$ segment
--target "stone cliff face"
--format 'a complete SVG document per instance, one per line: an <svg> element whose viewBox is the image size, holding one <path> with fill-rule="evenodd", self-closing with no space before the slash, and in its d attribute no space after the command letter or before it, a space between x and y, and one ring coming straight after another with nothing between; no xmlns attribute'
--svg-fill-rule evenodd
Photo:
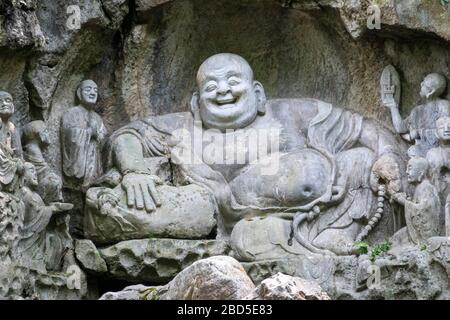
<svg viewBox="0 0 450 320"><path fill-rule="evenodd" d="M390 127L389 114L381 105L379 95L379 76L384 65L392 64L400 71L402 80L402 111L405 115L419 100L419 85L424 75L437 70L450 77L450 9L445 1L387 1L376 1L381 13L381 29L368 29L367 21L373 11L368 10L371 1L280 1L272 0L218 1L192 0L174 1L152 0L117 0L71 1L3 0L0 6L0 88L12 92L16 102L15 122L20 125L34 119L43 119L52 123L52 146L57 149L59 121L62 113L74 104L74 91L81 78L93 78L99 85L100 97L99 110L110 130L148 114L160 114L179 111L187 111L197 68L206 57L219 52L232 52L244 56L255 69L256 78L264 84L268 97L313 97L345 107L379 120ZM56 156L50 156L55 169L60 170L60 159ZM48 155L59 154L50 148Z"/></svg>
<svg viewBox="0 0 450 320"><path fill-rule="evenodd" d="M247 59L253 67L256 79L262 82L269 98L313 97L352 110L392 128L389 111L383 107L380 99L379 80L384 67L390 63L399 71L402 85L401 111L404 116L420 102L420 83L424 76L432 72L441 72L450 80L450 4L445 0L315 0L108 0L1 0L0 5L0 89L12 93L16 108L13 120L19 128L32 120L45 120L49 125L51 143L45 155L52 168L61 176L59 129L62 114L75 103L75 89L82 79L90 78L97 82L99 89L98 110L110 132L131 121L145 116L190 110L188 105L195 87L196 70L207 57L220 52L236 53ZM380 28L372 28L372 17L377 7L380 11ZM80 223L81 205L76 204L79 214L72 217L75 226ZM65 195L69 200L80 201L78 196Z"/></svg>

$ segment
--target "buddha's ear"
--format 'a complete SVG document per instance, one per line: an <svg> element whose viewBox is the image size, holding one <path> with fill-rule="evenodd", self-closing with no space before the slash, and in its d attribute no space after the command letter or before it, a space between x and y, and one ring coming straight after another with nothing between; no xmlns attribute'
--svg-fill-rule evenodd
<svg viewBox="0 0 450 320"><path fill-rule="evenodd" d="M81 92L81 87L79 86L76 91L76 96L78 100L78 102L81 102L82 101Z"/></svg>
<svg viewBox="0 0 450 320"><path fill-rule="evenodd" d="M200 109L199 101L200 97L198 92L194 92L191 99L190 108L192 114L194 118L194 123L197 124L201 124Z"/></svg>
<svg viewBox="0 0 450 320"><path fill-rule="evenodd" d="M257 98L257 104L258 114L260 115L264 115L266 111L266 101L267 101L265 93L263 86L260 82L256 81L254 81L254 91Z"/></svg>
<svg viewBox="0 0 450 320"><path fill-rule="evenodd" d="M436 88L432 89L432 91L428 94L427 95L427 99L431 98L429 97L434 97L436 93L437 89Z"/></svg>

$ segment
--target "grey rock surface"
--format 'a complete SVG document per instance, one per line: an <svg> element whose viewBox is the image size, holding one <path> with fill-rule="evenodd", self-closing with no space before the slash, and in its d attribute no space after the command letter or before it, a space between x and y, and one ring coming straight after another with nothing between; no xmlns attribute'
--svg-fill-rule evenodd
<svg viewBox="0 0 450 320"><path fill-rule="evenodd" d="M75 255L76 259L80 262L82 268L86 270L86 271L90 271L96 273L103 273L107 271L107 267L106 263L93 243L89 240L75 240Z"/></svg>
<svg viewBox="0 0 450 320"><path fill-rule="evenodd" d="M226 242L214 240L187 240L165 239L143 239L141 240L135 240L125 241L109 247L99 249L101 255L108 267L108 275L117 279L121 279L135 282L142 281L157 283L166 283L184 269L196 261L202 259L212 256L225 255L229 252L229 248Z"/></svg>
<svg viewBox="0 0 450 320"><path fill-rule="evenodd" d="M182 271L167 285L158 293L157 300L237 300L242 299L248 295L255 287L253 283L239 262L231 257L225 256L217 256L198 261L193 264Z"/></svg>
<svg viewBox="0 0 450 320"><path fill-rule="evenodd" d="M108 292L102 295L99 299L100 300L144 300L143 297L143 293L146 291L151 289L153 287L147 287L143 285L132 285L134 286L129 286L120 291L116 292Z"/></svg>
<svg viewBox="0 0 450 320"><path fill-rule="evenodd" d="M327 293L323 291L321 287L316 282L286 275L278 272L276 275L262 281L257 287L253 293L243 299L254 300L331 300Z"/></svg>
<svg viewBox="0 0 450 320"><path fill-rule="evenodd" d="M393 249L386 254L388 255L381 256L372 262L364 261L364 257L360 258L360 262L358 272L356 277L358 285L366 286L367 290L363 290L357 297L360 299L391 299L448 300L450 296L449 293L450 259L449 240L445 237L434 237L429 239L426 245L399 249ZM367 270L376 270L375 273L367 274ZM375 268L367 269L368 264L376 267ZM380 282L375 281L379 275Z"/></svg>
<svg viewBox="0 0 450 320"><path fill-rule="evenodd" d="M278 273L271 277L263 280L256 288L247 275L239 262L232 258L224 256L218 256L201 260L196 262L181 272L167 285L158 287L149 287L142 285L129 286L120 291L105 293L99 300L226 300L329 300L329 297L316 282Z"/></svg>

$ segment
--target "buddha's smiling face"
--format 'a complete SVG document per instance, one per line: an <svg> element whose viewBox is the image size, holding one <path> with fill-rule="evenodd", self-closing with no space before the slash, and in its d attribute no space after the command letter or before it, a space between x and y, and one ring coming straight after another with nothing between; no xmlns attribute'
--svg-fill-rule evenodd
<svg viewBox="0 0 450 320"><path fill-rule="evenodd" d="M199 91L198 104L200 116L203 123L207 128L213 128L222 130L227 129L236 129L245 127L254 121L258 113L258 91L261 85L257 82L253 80L253 73L247 62L242 58L238 56L230 54L220 54L207 59L200 68L198 73L197 80Z"/></svg>

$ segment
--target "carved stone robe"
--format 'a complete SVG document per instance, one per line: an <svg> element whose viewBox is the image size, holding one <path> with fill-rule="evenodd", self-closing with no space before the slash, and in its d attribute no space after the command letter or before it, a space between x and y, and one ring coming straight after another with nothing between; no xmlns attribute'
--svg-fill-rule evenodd
<svg viewBox="0 0 450 320"><path fill-rule="evenodd" d="M103 143L107 133L106 129L100 116L93 111L90 111L81 106L70 108L64 115L62 119L61 135L63 171L66 177L73 178L82 181L83 187L87 187L99 177L102 173L101 150ZM93 137L90 129L92 122L96 126L91 130L97 130L97 139Z"/></svg>
<svg viewBox="0 0 450 320"><path fill-rule="evenodd" d="M428 150L439 145L439 140L437 137L435 132L437 119L444 116L450 116L450 103L445 100L436 100L416 107L412 110L409 116L405 119L405 123L409 131L416 130L418 134L415 144L417 155L420 156L425 157Z"/></svg>
<svg viewBox="0 0 450 320"><path fill-rule="evenodd" d="M6 130L3 130L1 122L0 125L0 186L6 186L11 184L16 176L17 164L17 159L22 158L22 154L21 145L18 133L13 123L8 122Z"/></svg>
<svg viewBox="0 0 450 320"><path fill-rule="evenodd" d="M71 244L71 239L68 233L68 215L61 215L53 217L54 214L50 207L46 206L39 194L26 187L22 187L19 192L19 196L25 206L25 210L21 235L21 239L19 243L19 254L27 260L23 261L32 268L52 270L57 269L65 251Z"/></svg>
<svg viewBox="0 0 450 320"><path fill-rule="evenodd" d="M423 180L417 187L414 193L413 201L406 200L405 205L405 215L408 234L411 241L416 244L422 244L429 238L435 236L439 236L440 230L440 221L439 216L442 209L438 191L436 187L431 184L429 180Z"/></svg>

